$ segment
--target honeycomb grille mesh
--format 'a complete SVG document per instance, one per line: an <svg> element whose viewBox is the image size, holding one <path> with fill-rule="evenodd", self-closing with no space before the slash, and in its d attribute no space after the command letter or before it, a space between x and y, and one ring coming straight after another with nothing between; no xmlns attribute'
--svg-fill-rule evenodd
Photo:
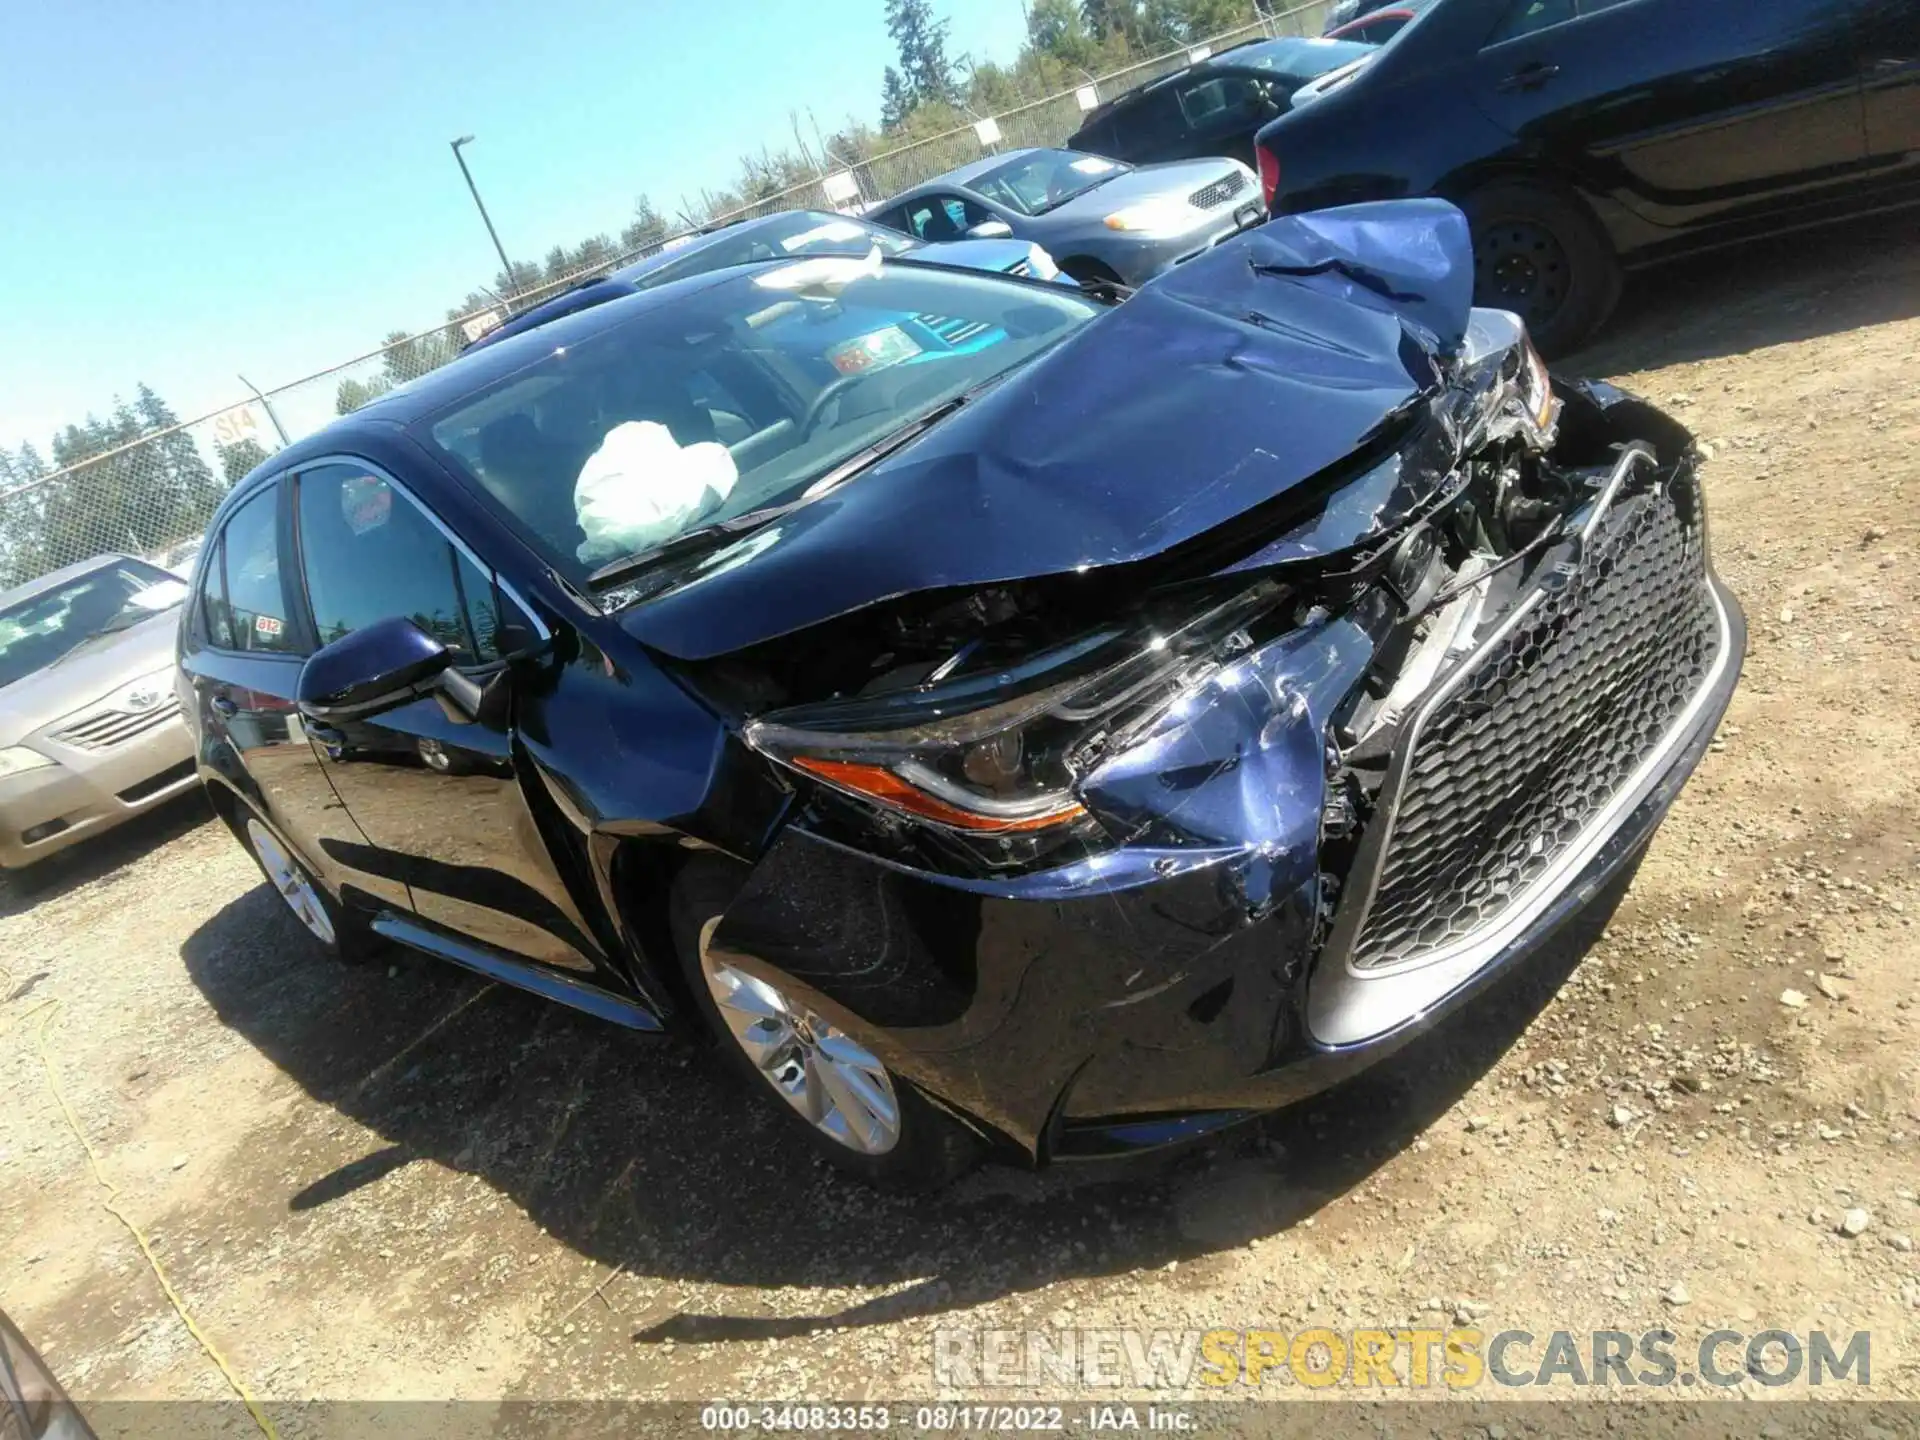
<svg viewBox="0 0 1920 1440"><path fill-rule="evenodd" d="M1701 530L1665 491L1626 499L1608 513L1588 547L1583 565L1560 591L1547 595L1427 718L1405 773L1373 900L1349 954L1355 969L1376 969L1415 961L1486 926L1527 893L1626 782L1703 684L1720 643L1716 614L1707 588Z"/></svg>
<svg viewBox="0 0 1920 1440"><path fill-rule="evenodd" d="M1231 174L1192 192L1189 197L1189 203L1196 208L1206 210L1225 203L1248 189L1248 179L1244 172L1236 170Z"/></svg>

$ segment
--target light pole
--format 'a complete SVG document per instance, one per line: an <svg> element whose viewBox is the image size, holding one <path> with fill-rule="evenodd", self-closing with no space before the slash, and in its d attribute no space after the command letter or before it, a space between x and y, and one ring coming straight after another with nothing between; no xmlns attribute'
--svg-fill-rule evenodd
<svg viewBox="0 0 1920 1440"><path fill-rule="evenodd" d="M461 147L473 141L474 135L464 135L450 142L451 148L501 262L503 278L510 283L512 278L511 265L461 152Z"/></svg>

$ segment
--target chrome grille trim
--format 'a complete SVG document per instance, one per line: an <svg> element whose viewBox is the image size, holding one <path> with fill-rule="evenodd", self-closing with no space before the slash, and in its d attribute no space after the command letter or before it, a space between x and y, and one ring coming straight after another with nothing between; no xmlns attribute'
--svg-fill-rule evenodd
<svg viewBox="0 0 1920 1440"><path fill-rule="evenodd" d="M1196 190L1189 195L1188 203L1201 210L1211 209L1228 202L1249 189L1249 180L1244 172L1237 169L1228 175Z"/></svg>
<svg viewBox="0 0 1920 1440"><path fill-rule="evenodd" d="M1500 742L1537 734L1534 707L1552 702L1547 687L1588 679L1567 669L1567 654L1544 654L1529 672L1504 651L1511 637L1552 603L1553 592L1536 587L1421 705L1397 748L1380 808L1355 862L1321 960L1358 980L1381 980L1434 967L1450 971L1469 956L1469 975L1539 913L1598 848L1692 722L1729 662L1730 625L1706 572L1704 527L1673 515L1689 554L1684 582L1663 595L1699 626L1670 640L1674 646L1702 645L1697 673L1690 671L1660 729L1634 751L1623 748L1639 731L1627 730L1612 763L1629 768L1605 794L1579 789L1586 769L1566 765L1546 776L1555 787L1500 797L1506 807L1469 835L1479 849L1444 848L1444 840L1459 836L1421 832L1395 850L1416 766L1430 722L1495 659L1510 662L1514 709L1478 711L1440 743L1456 745L1469 735L1473 751L1465 763L1460 789L1483 780L1479 762L1490 752L1493 767L1510 758ZM1595 535L1634 468L1653 465L1652 453L1638 446L1622 457L1581 532L1583 541ZM1514 858L1498 827L1516 816L1525 826L1561 824L1561 839ZM1655 660L1610 690L1604 703L1647 703L1633 687L1651 676L1665 680L1673 657L1661 650ZM1641 506L1675 506L1671 492L1661 488L1629 502L1635 509L1620 522L1636 537L1665 513ZM1602 583L1633 547L1584 553L1580 571L1599 570ZM1393 892L1385 941L1374 923L1384 893ZM1449 776L1424 775L1428 805L1445 805L1452 797L1431 798L1433 784L1447 785ZM1570 624L1554 637L1555 645L1587 643ZM1587 805L1575 833L1565 834L1566 814ZM1471 888L1490 876L1515 882ZM1443 833L1451 816L1427 817ZM1622 732L1596 729L1591 734L1619 737ZM1445 933L1422 939L1434 926Z"/></svg>
<svg viewBox="0 0 1920 1440"><path fill-rule="evenodd" d="M148 710L136 712L103 710L51 734L52 740L72 748L93 751L106 750L127 742L178 717L180 708L177 698L170 696L164 702Z"/></svg>

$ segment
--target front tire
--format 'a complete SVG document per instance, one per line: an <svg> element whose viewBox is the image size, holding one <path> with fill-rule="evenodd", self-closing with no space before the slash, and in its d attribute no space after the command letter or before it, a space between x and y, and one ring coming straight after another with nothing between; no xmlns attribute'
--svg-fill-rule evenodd
<svg viewBox="0 0 1920 1440"><path fill-rule="evenodd" d="M806 1006L797 992L729 965L711 950L712 936L746 879L744 868L714 856L699 856L679 872L670 895L669 920L688 991L717 1050L757 1094L776 1103L788 1126L837 1168L878 1186L916 1191L936 1189L973 1167L981 1147L974 1134L884 1065L863 1043Z"/></svg>
<svg viewBox="0 0 1920 1440"><path fill-rule="evenodd" d="M1544 186L1510 181L1490 184L1468 196L1462 205L1471 225L1475 270L1474 303L1519 313L1540 353L1552 357L1571 351L1601 326L1616 305L1622 285L1619 262L1605 233L1579 201Z"/></svg>

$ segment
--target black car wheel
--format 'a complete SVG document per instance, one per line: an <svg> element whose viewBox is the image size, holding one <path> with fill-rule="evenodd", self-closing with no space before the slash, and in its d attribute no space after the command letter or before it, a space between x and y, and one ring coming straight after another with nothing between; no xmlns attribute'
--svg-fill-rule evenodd
<svg viewBox="0 0 1920 1440"><path fill-rule="evenodd" d="M716 1046L759 1094L778 1096L780 1113L832 1164L870 1183L908 1190L933 1190L972 1167L981 1148L974 1134L891 1071L858 1040L816 1012L781 984L732 966L710 948L713 933L746 879L741 867L717 857L700 856L677 875L670 897L670 924L688 989Z"/></svg>
<svg viewBox="0 0 1920 1440"><path fill-rule="evenodd" d="M1618 262L1605 235L1576 201L1540 186L1508 182L1490 185L1468 197L1462 206L1471 222L1474 251L1476 304L1519 313L1541 353L1552 356L1570 351L1602 324L1617 302L1621 283Z"/></svg>

